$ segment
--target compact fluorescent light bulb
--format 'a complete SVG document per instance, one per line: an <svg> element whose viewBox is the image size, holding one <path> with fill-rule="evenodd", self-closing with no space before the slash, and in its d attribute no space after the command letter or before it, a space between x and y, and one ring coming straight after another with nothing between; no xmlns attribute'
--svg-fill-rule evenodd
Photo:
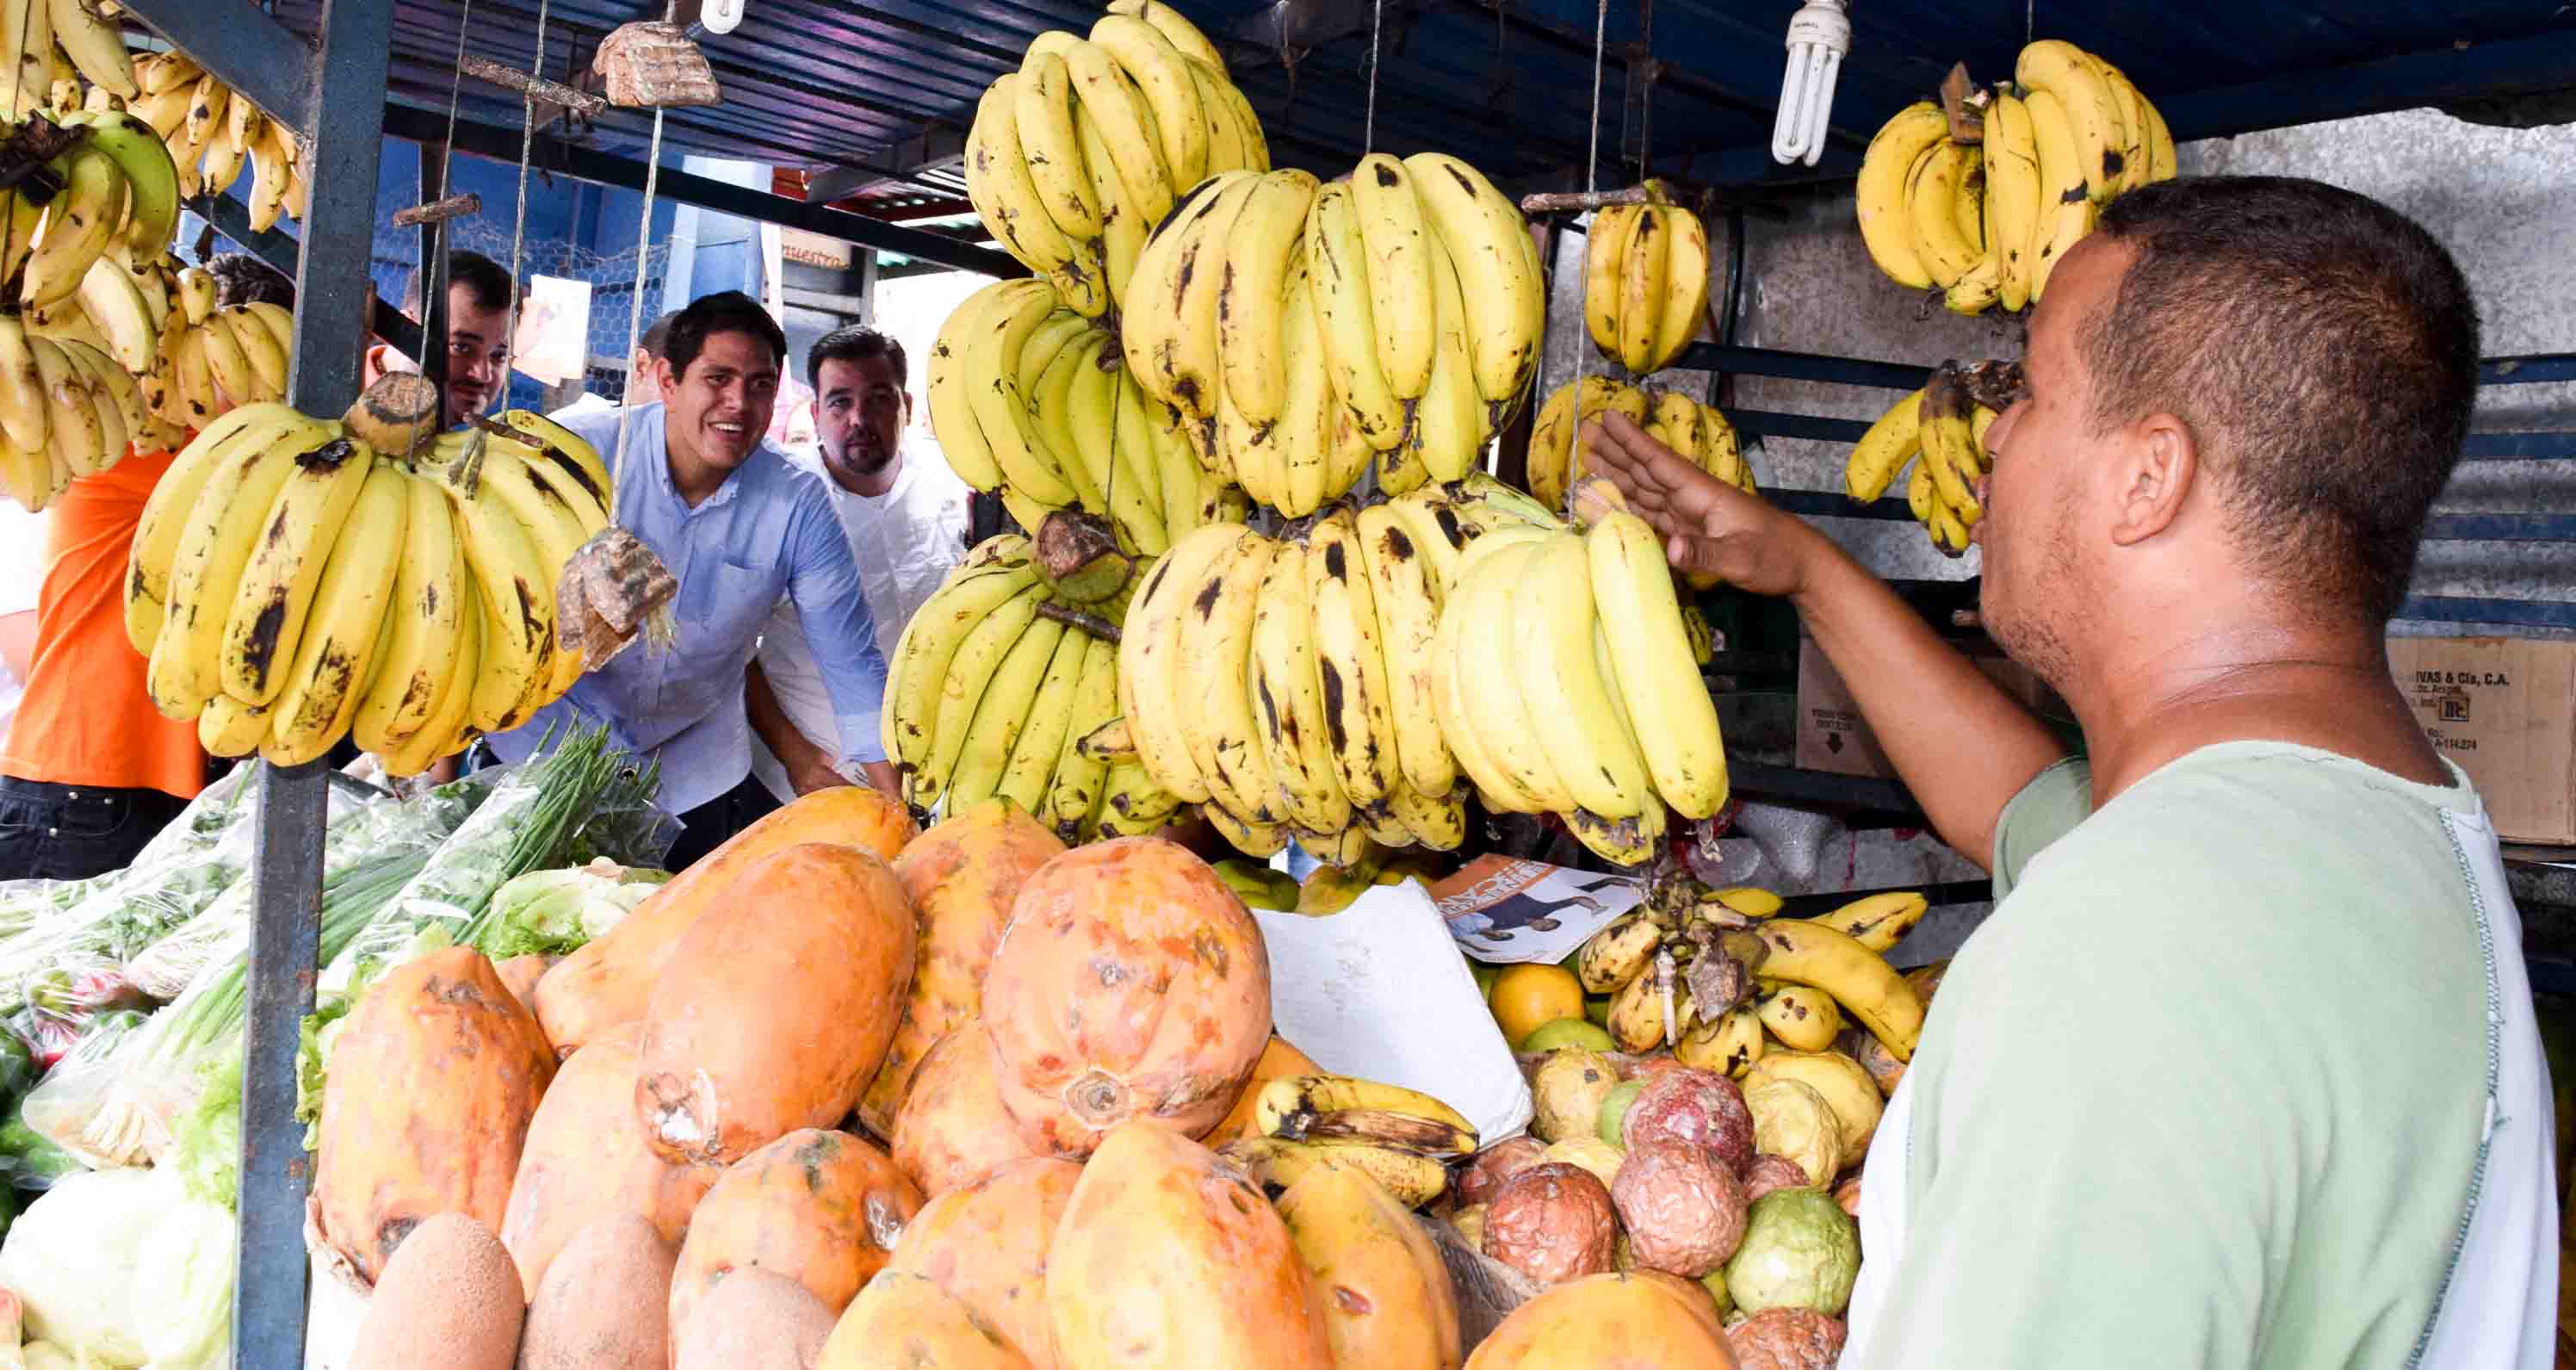
<svg viewBox="0 0 2576 1370"><path fill-rule="evenodd" d="M1771 152L1778 163L1816 165L1825 143L1839 64L1851 45L1851 29L1844 0L1809 0L1790 20L1786 39L1787 57Z"/></svg>

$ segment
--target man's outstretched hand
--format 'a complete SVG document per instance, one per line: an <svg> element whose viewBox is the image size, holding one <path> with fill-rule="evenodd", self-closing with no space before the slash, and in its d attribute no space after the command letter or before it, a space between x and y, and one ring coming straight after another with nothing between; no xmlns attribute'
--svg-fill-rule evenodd
<svg viewBox="0 0 2576 1370"><path fill-rule="evenodd" d="M1668 561L1681 571L1711 574L1753 593L1786 596L1806 589L1807 572L1823 541L1806 523L1730 486L1650 436L1624 413L1608 412L1584 424L1580 434L1589 467L1612 481L1636 513L1663 537Z"/></svg>

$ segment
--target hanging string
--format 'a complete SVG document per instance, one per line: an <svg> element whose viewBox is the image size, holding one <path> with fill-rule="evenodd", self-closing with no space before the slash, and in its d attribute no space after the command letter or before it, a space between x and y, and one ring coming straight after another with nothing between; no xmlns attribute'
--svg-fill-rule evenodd
<svg viewBox="0 0 2576 1370"><path fill-rule="evenodd" d="M450 104L447 115L449 142L451 146L458 118L462 71L461 64L467 50L467 36L470 26L472 0L463 0L454 66L451 76ZM442 171L442 195L444 192L444 175Z"/></svg>
<svg viewBox="0 0 2576 1370"><path fill-rule="evenodd" d="M2025 7L2025 45L2034 40L2035 34L2035 0L2026 0Z"/></svg>
<svg viewBox="0 0 2576 1370"><path fill-rule="evenodd" d="M658 184L659 156L663 140L664 109L655 106L648 158L648 173L642 199L637 248L638 259L630 306L629 354L631 358L642 331L643 295L650 265L649 245L652 217ZM635 392L637 377L631 369L621 404L613 454L610 459L612 482L609 522L617 525L619 509L626 482L622 468L628 429L637 398Z"/></svg>
<svg viewBox="0 0 2576 1370"><path fill-rule="evenodd" d="M1598 145L1603 69L1605 64L1607 0L1597 0L1595 52L1590 120L1587 126L1587 157L1584 190L1589 193L1598 191ZM1571 500L1573 480L1581 450L1580 434L1583 420L1581 381L1584 377L1584 349L1579 346L1576 350L1567 441L1567 498ZM1597 223L1599 210L1594 209L1592 222ZM1588 227L1586 253L1590 250Z"/></svg>
<svg viewBox="0 0 2576 1370"><path fill-rule="evenodd" d="M515 341L520 315L525 213L528 189L528 172L532 154L535 98L533 93L523 93L523 132L514 220L510 267L511 295L502 374L505 393L515 358ZM540 0L535 37L535 51L530 70L531 78L541 78L546 51L545 38L551 0Z"/></svg>
<svg viewBox="0 0 2576 1370"><path fill-rule="evenodd" d="M1369 59L1364 128L1364 153L1374 153L1374 118L1378 88L1383 0L1373 0L1372 9L1371 43Z"/></svg>

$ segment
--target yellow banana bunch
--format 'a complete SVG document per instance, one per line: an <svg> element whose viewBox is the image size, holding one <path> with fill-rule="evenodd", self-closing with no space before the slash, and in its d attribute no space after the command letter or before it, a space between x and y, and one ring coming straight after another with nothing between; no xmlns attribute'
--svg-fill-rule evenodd
<svg viewBox="0 0 2576 1370"><path fill-rule="evenodd" d="M1031 42L1018 69L996 80L979 102L964 158L969 197L985 226L1006 250L1046 278L1069 307L1086 318L1117 318L1146 239L1182 195L1218 172L1269 169L1267 142L1249 103L1228 77L1222 55L1200 30L1161 0L1116 0L1085 36L1065 31L1044 32Z"/></svg>
<svg viewBox="0 0 2576 1370"><path fill-rule="evenodd" d="M1634 515L1610 510L1582 534L1528 526L1489 532L1463 551L1432 647L1433 696L1442 731L1461 769L1493 809L1557 813L1585 846L1613 864L1640 865L1657 851L1669 809L1697 819L1714 813L1728 795L1725 760L1714 707L1702 682L1659 539Z"/></svg>
<svg viewBox="0 0 2576 1370"><path fill-rule="evenodd" d="M1911 392L1892 405L1863 435L1846 462L1846 491L1855 502L1868 503L1882 497L1911 465L1906 497L1912 513L1937 548L1953 558L1964 554L1969 544L1969 531L1982 519L1982 507L1973 488L1992 468L1992 456L1985 446L1985 433L1999 414L1972 401L1966 388L1943 371L1923 389Z"/></svg>
<svg viewBox="0 0 2576 1370"><path fill-rule="evenodd" d="M931 423L949 464L970 486L998 496L1023 528L1034 534L1051 511L1066 509L1098 518L1130 557L1160 557L1175 537L1210 522L1240 521L1246 511L1240 492L1205 471L1178 412L1147 392L1114 335L1060 302L1045 280L1025 279L993 283L965 299L945 320L926 364Z"/></svg>
<svg viewBox="0 0 2576 1370"><path fill-rule="evenodd" d="M70 332L38 328L32 316L0 314L0 491L30 511L40 511L77 477L100 473L123 459L134 441L153 442L137 381L99 347ZM66 310L69 318L81 318L77 308Z"/></svg>
<svg viewBox="0 0 2576 1370"><path fill-rule="evenodd" d="M520 413L507 416L519 437L474 429L442 436L415 457L384 454L413 443L358 418L318 421L275 401L253 401L216 416L178 453L147 504L132 542L126 604L128 640L149 659L148 686L157 707L170 718L195 718L208 750L294 765L321 755L351 733L395 775L415 774L485 732L515 726L570 687L582 664L554 634L555 584L574 550L606 524L610 492L597 454L561 429L527 432Z"/></svg>
<svg viewBox="0 0 2576 1370"><path fill-rule="evenodd" d="M1345 1076L1317 1074L1277 1078L1259 1087L1254 1102L1254 1121L1262 1135L1293 1141L1319 1140L1365 1142L1438 1157L1470 1156L1478 1147L1478 1133L1468 1119L1435 1097L1402 1086Z"/></svg>
<svg viewBox="0 0 2576 1370"><path fill-rule="evenodd" d="M197 266L172 271L166 263L155 263L140 273L120 272L109 262L92 271L106 280L80 297L93 320L114 319L121 330L133 328L132 308L149 309L156 282L166 281L166 303L160 315L151 366L144 373L145 392L158 421L179 430L199 429L238 406L283 400L293 347L293 316L286 308L266 303L217 307L213 276ZM113 284L119 278L141 282L130 298Z"/></svg>
<svg viewBox="0 0 2576 1370"><path fill-rule="evenodd" d="M2091 229L2096 212L2114 195L2175 174L2174 144L2159 112L2118 69L2070 43L2055 39L2032 41L2020 52L2013 80L1971 95L1969 103L1980 126L1974 143L1958 143L1940 105L1922 100L1895 113L1871 140L1856 187L1857 218L1867 249L1884 273L1909 289L1940 289L1952 311L1973 315L1995 306L2016 312L2039 298L2056 261Z"/></svg>
<svg viewBox="0 0 2576 1370"><path fill-rule="evenodd" d="M1690 210L1670 204L1662 181L1645 182L1645 204L1607 206L1594 213L1586 238L1584 313L1588 332L1603 357L1640 376L1668 367L1697 335L1705 312L1710 258L1705 226Z"/></svg>
<svg viewBox="0 0 2576 1370"><path fill-rule="evenodd" d="M163 142L182 197L225 194L246 169L254 176L248 205L253 230L267 230L281 215L300 220L309 201L309 157L290 126L268 117L257 106L209 74L184 54L175 51L144 55L133 62L133 78L138 91L127 98L126 110Z"/></svg>
<svg viewBox="0 0 2576 1370"><path fill-rule="evenodd" d="M903 780L908 801L925 811L943 805L946 813L995 797L1008 799L1072 842L1155 831L1181 802L1137 772L1132 745L1112 733L1120 715L1117 644L1038 610L1053 598L1036 567L1028 537L1005 533L978 546L910 620L889 663L881 741ZM1116 601L1082 611L1104 625L1129 619L1129 605Z"/></svg>
<svg viewBox="0 0 2576 1370"><path fill-rule="evenodd" d="M1424 487L1360 510L1338 503L1315 515L1294 538L1274 538L1237 526L1209 525L1185 534L1142 580L1124 625L1117 676L1122 741L1155 782L1188 803L1248 856L1268 856L1293 836L1322 862L1347 869L1387 860L1393 849L1454 850L1465 838L1464 790L1434 687L1435 647L1465 548L1481 540L1563 528L1530 500L1481 475L1452 485Z"/></svg>

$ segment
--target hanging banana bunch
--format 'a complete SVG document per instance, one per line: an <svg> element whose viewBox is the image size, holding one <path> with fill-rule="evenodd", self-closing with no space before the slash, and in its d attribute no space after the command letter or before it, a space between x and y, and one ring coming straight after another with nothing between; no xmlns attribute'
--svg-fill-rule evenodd
<svg viewBox="0 0 2576 1370"><path fill-rule="evenodd" d="M2056 263L2091 230L2099 208L2118 194L2175 175L2175 146L2160 113L2117 68L2068 42L2033 41L2020 52L2013 81L1971 92L1957 120L1930 100L1907 106L1884 124L1867 149L1855 192L1859 225L1871 257L1888 277L1912 289L1938 289L1953 312L1975 315L1997 305L2015 312L2038 300ZM1959 121L1975 129L1972 137L1958 131Z"/></svg>
<svg viewBox="0 0 2576 1370"><path fill-rule="evenodd" d="M1881 498L1912 465L1906 496L1912 513L1938 549L1955 559L1969 547L1969 533L1983 516L1974 486L1993 469L1985 436L2000 413L1976 401L1954 367L1944 365L1926 386L1899 399L1867 429L1847 460L1846 492L1858 504Z"/></svg>
<svg viewBox="0 0 2576 1370"><path fill-rule="evenodd" d="M140 92L127 107L166 144L184 198L225 194L247 168L254 176L248 214L253 231L266 231L282 215L301 221L309 200L308 160L294 131L209 74L180 52L147 55L134 64L134 82Z"/></svg>
<svg viewBox="0 0 2576 1370"><path fill-rule="evenodd" d="M969 197L985 226L1009 253L1045 277L1070 309L1086 318L1116 317L1148 235L1181 196L1209 176L1238 169L1267 170L1269 149L1249 103L1228 78L1222 55L1200 30L1161 0L1116 0L1085 36L1050 30L1032 41L1019 68L985 90L968 136L965 167Z"/></svg>
<svg viewBox="0 0 2576 1370"><path fill-rule="evenodd" d="M1551 393L1532 428L1525 467L1533 496L1550 508L1563 508L1567 494L1587 473L1575 434L1581 424L1610 412L1624 414L1654 438L1725 482L1753 495L1757 480L1732 427L1721 411L1676 390L1644 390L1605 376L1585 376L1579 381L1580 404L1575 403L1579 383L1570 382Z"/></svg>
<svg viewBox="0 0 2576 1370"><path fill-rule="evenodd" d="M1584 312L1588 332L1601 356L1640 377L1671 365L1699 331L1706 306L1710 259L1705 226L1691 210L1670 204L1665 183L1651 179L1643 184L1644 203L1606 206L1594 212L1586 237Z"/></svg>
<svg viewBox="0 0 2576 1370"><path fill-rule="evenodd" d="M298 765L351 736L396 775L414 775L485 733L515 726L570 688L584 662L556 638L554 586L575 549L607 523L608 472L588 443L537 415L511 410L498 425L433 436L436 393L415 377L388 378L337 421L314 419L278 402L243 403L208 423L174 459L146 506L133 541L126 607L128 640L149 659L147 686L157 708L174 719L194 719L208 752Z"/></svg>

